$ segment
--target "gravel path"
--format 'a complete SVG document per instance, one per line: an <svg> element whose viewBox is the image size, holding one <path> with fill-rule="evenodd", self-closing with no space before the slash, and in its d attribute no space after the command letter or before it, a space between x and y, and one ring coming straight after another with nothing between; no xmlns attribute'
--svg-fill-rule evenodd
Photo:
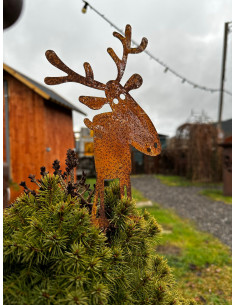
<svg viewBox="0 0 236 305"><path fill-rule="evenodd" d="M203 189L199 187L173 187L162 184L159 180L152 176L131 177L132 186L142 192L145 197L160 204L162 206L166 208L173 208L179 216L193 220L194 220L199 230L205 231L210 233L219 239L228 246L232 247L232 206L221 202L216 202L198 194L199 191Z"/></svg>

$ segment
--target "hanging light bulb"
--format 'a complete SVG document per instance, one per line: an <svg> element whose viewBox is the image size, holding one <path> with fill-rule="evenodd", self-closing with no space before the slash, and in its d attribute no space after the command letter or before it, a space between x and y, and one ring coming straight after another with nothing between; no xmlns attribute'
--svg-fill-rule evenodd
<svg viewBox="0 0 236 305"><path fill-rule="evenodd" d="M88 3L84 1L84 5L82 9L82 13L84 13L85 14L87 10Z"/></svg>

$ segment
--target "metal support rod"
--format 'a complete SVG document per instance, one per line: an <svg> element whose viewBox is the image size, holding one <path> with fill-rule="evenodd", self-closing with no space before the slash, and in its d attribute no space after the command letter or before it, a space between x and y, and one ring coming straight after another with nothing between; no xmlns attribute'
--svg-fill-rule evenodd
<svg viewBox="0 0 236 305"><path fill-rule="evenodd" d="M225 73L225 68L227 49L227 42L228 30L228 26L229 22L226 22L224 26L224 38L223 53L222 64L221 75L220 92L219 108L218 119L218 128L221 129L222 112L223 104L224 87Z"/></svg>
<svg viewBox="0 0 236 305"><path fill-rule="evenodd" d="M9 173L9 179L11 179L11 169L10 152L10 148L9 125L9 111L8 94L8 84L7 80L4 80L4 90L5 108L5 132L6 150L6 160L8 165Z"/></svg>

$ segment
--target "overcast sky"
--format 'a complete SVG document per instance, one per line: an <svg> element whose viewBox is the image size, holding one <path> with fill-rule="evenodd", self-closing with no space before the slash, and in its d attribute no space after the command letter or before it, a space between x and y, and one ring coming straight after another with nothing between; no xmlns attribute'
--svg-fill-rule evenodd
<svg viewBox="0 0 236 305"><path fill-rule="evenodd" d="M153 0L89 0L88 2L124 31L126 24L130 24L132 28L132 38L139 42L143 36L149 40L147 50L164 62L176 71L190 80L206 87L219 88L220 82L222 55L224 22L231 21L231 0L167 0L163 1ZM84 75L83 62L88 61L94 70L95 79L103 83L116 78L116 66L106 51L107 47L112 47L118 55L122 54L121 42L112 35L114 29L92 10L88 8L86 15L81 13L83 2L79 0L24 0L24 7L20 18L13 26L4 31L3 37L4 41L3 58L5 63L42 84L45 76L62 76L62 72L51 65L46 59L44 54L47 49L53 49L63 61L73 70ZM134 98L150 117L159 133L173 136L178 126L188 120L192 109L196 113L205 112L213 122L218 119L219 93L211 93L200 90L182 82L169 72L165 73L163 67L143 53L136 55L129 55L126 70L121 83L124 84L133 73L139 73L143 79L143 85L138 89L130 92ZM78 99L79 95L105 96L102 91L88 88L80 84L67 83L49 87L53 90L88 114L90 120L99 112L110 111L109 106L104 107L99 111L94 111L79 103ZM225 89L231 90L232 81L231 35L229 33L228 45ZM223 119L232 118L232 97L224 93ZM79 114L74 114L74 130L79 130L83 125L83 116Z"/></svg>

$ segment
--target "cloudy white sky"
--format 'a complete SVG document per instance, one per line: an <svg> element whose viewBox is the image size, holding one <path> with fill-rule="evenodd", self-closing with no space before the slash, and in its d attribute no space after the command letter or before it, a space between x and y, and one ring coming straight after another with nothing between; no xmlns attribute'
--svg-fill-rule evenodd
<svg viewBox="0 0 236 305"><path fill-rule="evenodd" d="M124 29L126 24L131 24L133 31L132 39L139 42L144 35L149 40L147 50L185 77L201 85L213 88L220 88L224 22L231 21L231 0L167 0L163 1L155 0L89 0L88 2L120 28ZM87 61L91 64L96 80L105 83L109 80L116 78L116 66L106 51L107 47L112 47L119 56L122 50L120 41L111 35L114 29L93 11L88 8L86 15L81 13L83 2L79 0L24 0L24 6L20 19L11 27L4 31L3 38L4 42L3 55L4 62L13 68L39 82L43 84L44 76L61 76L62 72L53 67L46 59L44 54L47 49L53 49L67 65L77 72L84 75L83 62ZM130 55L122 84L134 73L139 73L143 79L143 84L139 89L131 91L131 94L151 118L158 132L170 136L174 135L177 127L188 119L192 110L196 113L204 112L215 122L218 117L219 93L209 93L190 86L168 72L163 74L163 67L143 53L136 55ZM99 111L94 111L79 103L78 98L81 95L103 96L103 92L89 88L79 84L68 83L51 87L56 92L88 114L90 121L96 113L110 110L108 105ZM229 34L228 43L225 89L232 91L231 64L231 34ZM224 94L223 119L232 118L232 100L231 96ZM83 115L74 114L74 129L79 130L83 125Z"/></svg>

